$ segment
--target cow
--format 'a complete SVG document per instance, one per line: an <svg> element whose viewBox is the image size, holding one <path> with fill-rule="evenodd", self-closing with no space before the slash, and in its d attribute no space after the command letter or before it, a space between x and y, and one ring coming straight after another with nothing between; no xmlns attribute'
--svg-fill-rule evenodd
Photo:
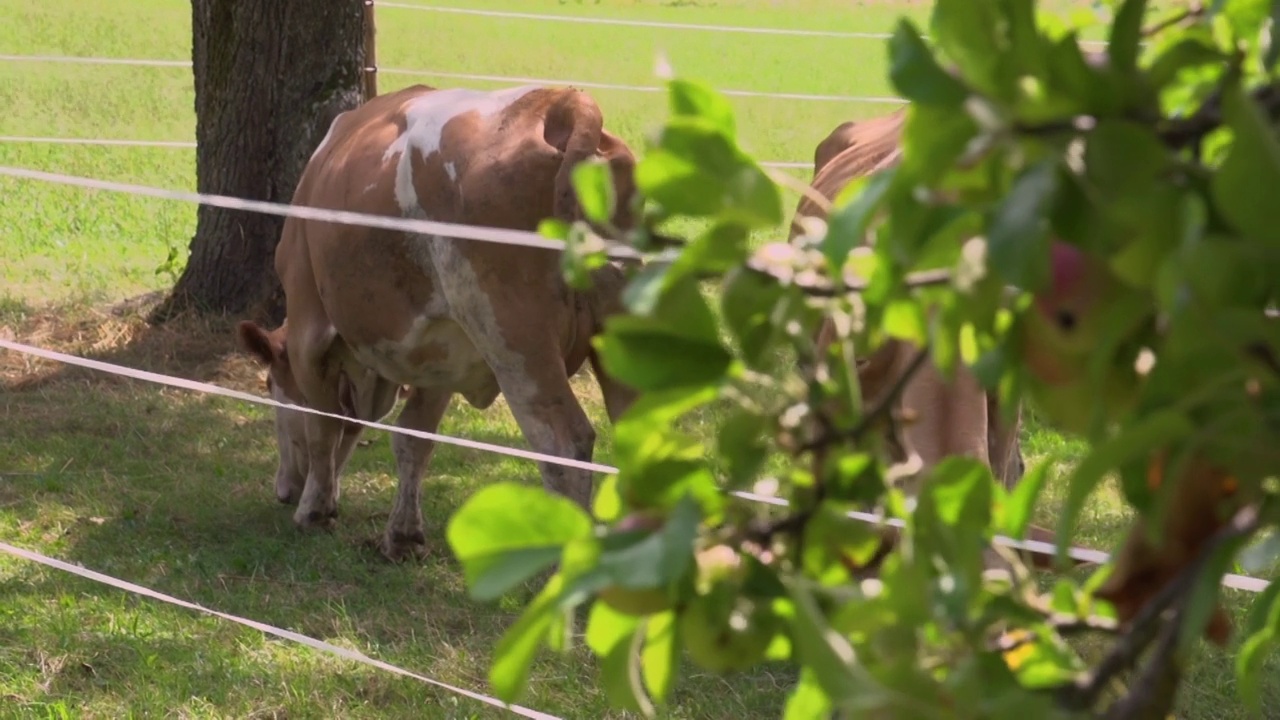
<svg viewBox="0 0 1280 720"><path fill-rule="evenodd" d="M968 456L986 463L1002 486L1012 490L1025 471L1018 439L1022 408L1016 407L1011 418L1001 417L997 393L986 391L968 368L958 364L953 380L948 383L937 368L926 361L903 389L895 407L912 409L914 417L889 444L900 462L914 452L920 457L922 473L950 456ZM907 118L906 106L889 114L862 121L846 121L835 128L815 148L813 189L829 202L857 178L891 166L900 160L902 134ZM863 396L870 403L875 403L896 383L919 350L903 340L889 339L867 357L859 358L857 370ZM825 219L826 211L813 197L801 197L794 214L788 242L795 242L805 232L802 221L805 216ZM833 322L827 317L816 331L818 347L826 347L835 333ZM1030 537L1047 543L1053 537L1046 529L1031 527ZM1038 557L1035 564L1043 567L1049 564Z"/></svg>
<svg viewBox="0 0 1280 720"><path fill-rule="evenodd" d="M455 393L480 410L503 395L525 438L536 452L590 462L597 434L568 382L589 361L612 422L633 403L637 392L607 375L590 343L609 315L621 312L626 269L615 261L593 271L590 289L576 291L563 279L560 250L439 237L289 217L274 257L286 298L286 323L271 332L248 320L238 324L239 342L267 367L273 394L278 400L367 420L389 412L402 385L410 388L396 425L428 432L436 430ZM489 91L411 86L376 98L337 117L302 172L292 204L533 232L544 219L583 220L571 179L572 170L583 161L600 161L609 169L617 201L610 224L621 231L635 227L635 156L621 139L604 129L602 111L589 95L576 89L525 86ZM299 439L296 412L277 409L277 435L282 459L275 492L281 502L298 504L292 519L301 529L328 525L337 514L337 476L358 434L357 425L306 413ZM418 493L434 442L396 433L392 439L399 489L379 549L394 561L420 553L426 545ZM591 471L551 463L539 463L544 485L586 507L592 497ZM305 464L286 457L287 453L305 454Z"/></svg>

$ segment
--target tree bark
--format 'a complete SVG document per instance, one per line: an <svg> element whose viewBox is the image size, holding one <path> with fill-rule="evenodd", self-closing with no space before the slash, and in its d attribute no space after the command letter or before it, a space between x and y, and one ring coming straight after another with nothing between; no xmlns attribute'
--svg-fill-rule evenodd
<svg viewBox="0 0 1280 720"><path fill-rule="evenodd" d="M197 125L197 191L287 204L305 165L337 114L363 103L363 69L366 52L364 0L193 0L193 63ZM248 314L261 321L279 322L283 316L283 296L272 259L285 218L265 214L221 209L201 205L186 267L169 296L152 314L152 322L162 322L184 311Z"/></svg>

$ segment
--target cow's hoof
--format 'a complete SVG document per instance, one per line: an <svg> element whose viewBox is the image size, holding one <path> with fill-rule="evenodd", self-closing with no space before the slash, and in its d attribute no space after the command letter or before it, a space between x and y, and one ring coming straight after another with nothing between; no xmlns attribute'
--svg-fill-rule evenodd
<svg viewBox="0 0 1280 720"><path fill-rule="evenodd" d="M298 504L302 497L304 489L304 484L301 479L283 478L277 476L274 483L274 490L278 501L282 504L293 506Z"/></svg>
<svg viewBox="0 0 1280 720"><path fill-rule="evenodd" d="M328 530L333 528L338 514L337 506L327 509L319 508L303 512L301 509L295 513L294 520L296 525L303 530L318 529Z"/></svg>
<svg viewBox="0 0 1280 720"><path fill-rule="evenodd" d="M421 559L427 555L426 537L421 530L408 533L397 531L385 533L378 543L378 548L381 554L388 560L394 563L398 563L413 559Z"/></svg>

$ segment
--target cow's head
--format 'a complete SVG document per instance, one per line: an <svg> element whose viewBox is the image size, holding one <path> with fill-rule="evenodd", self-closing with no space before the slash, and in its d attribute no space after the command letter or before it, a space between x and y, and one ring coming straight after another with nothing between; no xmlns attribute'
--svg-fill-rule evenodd
<svg viewBox="0 0 1280 720"><path fill-rule="evenodd" d="M243 321L237 325L238 340L245 350L267 368L266 387L271 398L281 403L295 405L304 404L293 374L286 349L286 321L278 328L270 332L250 321ZM277 407L275 413L275 426L279 456L279 461L274 483L277 498L283 503L294 503L300 498L308 471L305 414Z"/></svg>
<svg viewBox="0 0 1280 720"><path fill-rule="evenodd" d="M410 391L384 379L371 369L360 365L352 355L347 345L340 338L334 340L326 359L336 371L338 411L346 417L369 421L379 421L391 412L397 400L407 397ZM287 336L287 321L279 328L268 331L249 321L241 322L237 328L240 344L268 370L266 385L271 398L283 404L304 406L308 404L297 383L286 348ZM300 498L309 468L306 413L277 407L275 417L279 463L274 483L277 497L281 502L292 504ZM345 438L335 459L337 472L344 466L357 436L363 428L356 423L344 423L342 431Z"/></svg>

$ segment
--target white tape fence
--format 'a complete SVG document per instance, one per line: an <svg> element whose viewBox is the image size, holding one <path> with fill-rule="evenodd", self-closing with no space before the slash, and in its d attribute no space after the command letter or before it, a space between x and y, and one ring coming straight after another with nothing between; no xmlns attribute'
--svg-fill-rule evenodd
<svg viewBox="0 0 1280 720"><path fill-rule="evenodd" d="M191 141L132 139L110 138L86 138L30 136L0 135L0 144L44 144L78 146L94 146L191 149L197 148L197 142ZM812 163L799 161L760 161L759 165L766 168L785 169L812 169Z"/></svg>
<svg viewBox="0 0 1280 720"><path fill-rule="evenodd" d="M473 16L500 19L647 28L666 30L695 31L728 34L746 34L814 38L881 40L890 39L891 33L763 27L689 23L537 13L439 6L394 2L374 1L375 7L445 14ZM1109 44L1105 41L1081 40L1080 45L1105 47Z"/></svg>
<svg viewBox="0 0 1280 720"><path fill-rule="evenodd" d="M206 394L226 397L271 407L285 409L337 419L384 431L550 464L554 464L607 474L617 474L618 468L600 463L587 462L526 450L384 424L325 412L302 406L280 403L273 399L206 383L151 372L59 352L0 338L0 348L53 361L94 370L114 375ZM995 544L1028 552L1052 556L1056 554L1055 545L1033 540L1018 540L998 534L992 539ZM1227 574L1222 581L1223 586L1251 592L1261 592L1269 585L1269 581L1236 574ZM1073 559L1102 564L1110 559L1107 553L1086 548L1070 547L1067 552ZM848 517L872 524L903 527L901 520L850 510ZM730 494L744 500L781 506L790 505L786 499L749 492L737 491Z"/></svg>
<svg viewBox="0 0 1280 720"><path fill-rule="evenodd" d="M382 75L399 75L443 78L447 79L512 84L533 84L555 86L569 86L587 89L650 93L664 92L664 88L660 86L625 84L591 81L528 77L493 74L480 74L386 67L379 67L375 70ZM0 54L0 61L54 64L71 64L191 68L191 61L142 58L94 57L82 56ZM729 89L717 89L724 96L736 97L824 102L836 102L904 105L906 100L900 97L820 94Z"/></svg>
<svg viewBox="0 0 1280 720"><path fill-rule="evenodd" d="M494 698L430 678L368 656L363 653L342 647L295 632L250 619L219 611L76 565L0 541L0 552L25 560L43 565L121 590L229 621L330 654L424 683L533 720L560 720L557 717L518 705L510 705Z"/></svg>

